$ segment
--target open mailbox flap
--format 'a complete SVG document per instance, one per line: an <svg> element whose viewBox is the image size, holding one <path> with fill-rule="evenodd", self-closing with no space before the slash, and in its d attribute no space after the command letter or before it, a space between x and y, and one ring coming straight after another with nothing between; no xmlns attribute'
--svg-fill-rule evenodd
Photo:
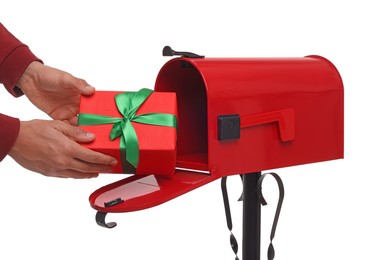
<svg viewBox="0 0 389 260"><path fill-rule="evenodd" d="M177 170L174 176L146 175L135 175L102 187L91 194L89 199L92 207L101 212L110 212L114 213L123 212L128 212L140 210L156 206L197 188L210 182L218 178L204 173L189 172L184 170Z"/></svg>

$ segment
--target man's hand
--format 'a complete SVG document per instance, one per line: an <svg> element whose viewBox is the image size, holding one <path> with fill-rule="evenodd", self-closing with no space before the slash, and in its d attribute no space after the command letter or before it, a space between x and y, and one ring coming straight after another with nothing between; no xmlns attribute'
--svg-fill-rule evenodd
<svg viewBox="0 0 389 260"><path fill-rule="evenodd" d="M77 115L79 111L79 105L80 95L90 95L94 93L95 89L88 84L85 80L77 78L66 72L50 67L39 62L33 61L27 68L24 73L17 82L17 85L21 88L23 92L34 105L54 119L59 120L68 120L73 125L77 125Z"/></svg>
<svg viewBox="0 0 389 260"><path fill-rule="evenodd" d="M90 150L81 146L76 142L89 142L94 139L94 135L86 132L79 128L57 120L33 120L21 122L20 132L15 144L9 154L14 160L22 166L28 169L42 174L46 176L78 178L89 178L98 176L98 172L110 172L113 165L117 164L117 160L113 157Z"/></svg>

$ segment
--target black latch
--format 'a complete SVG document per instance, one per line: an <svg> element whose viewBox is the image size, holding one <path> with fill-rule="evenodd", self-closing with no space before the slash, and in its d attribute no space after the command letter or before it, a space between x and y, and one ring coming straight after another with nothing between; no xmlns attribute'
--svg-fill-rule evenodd
<svg viewBox="0 0 389 260"><path fill-rule="evenodd" d="M224 115L218 116L218 140L230 140L239 139L240 137L240 116L237 114L231 114L229 115Z"/></svg>
<svg viewBox="0 0 389 260"><path fill-rule="evenodd" d="M123 202L124 201L120 198L117 198L108 202L104 202L104 206L107 207L111 207L119 204Z"/></svg>
<svg viewBox="0 0 389 260"><path fill-rule="evenodd" d="M175 51L169 46L165 46L163 49L163 53L162 51L163 56L180 56L188 58L203 58L206 56L199 55L194 53L188 52Z"/></svg>

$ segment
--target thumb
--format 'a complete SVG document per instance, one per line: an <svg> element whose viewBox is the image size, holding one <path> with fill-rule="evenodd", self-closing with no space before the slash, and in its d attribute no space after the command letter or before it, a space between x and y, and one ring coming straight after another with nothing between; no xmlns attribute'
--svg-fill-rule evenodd
<svg viewBox="0 0 389 260"><path fill-rule="evenodd" d="M87 95L87 96L91 95L95 92L95 88L89 85L85 80L72 76L69 80L69 85L71 85L74 89L75 90L82 95Z"/></svg>
<svg viewBox="0 0 389 260"><path fill-rule="evenodd" d="M71 139L72 139L77 142L81 142L84 143L93 141L95 138L95 134L88 132L87 132L82 129L78 127L63 123L62 132Z"/></svg>

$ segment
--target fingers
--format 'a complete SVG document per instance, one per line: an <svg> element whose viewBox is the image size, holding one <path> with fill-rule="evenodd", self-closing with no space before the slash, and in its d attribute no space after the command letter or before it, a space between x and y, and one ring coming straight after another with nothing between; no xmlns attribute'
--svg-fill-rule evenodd
<svg viewBox="0 0 389 260"><path fill-rule="evenodd" d="M70 170L65 170L55 175L47 175L50 177L69 178L80 179L88 179L97 177L100 174L97 172L81 172L76 170L68 169Z"/></svg>
<svg viewBox="0 0 389 260"><path fill-rule="evenodd" d="M110 165L96 163L92 163L84 161L78 159L74 159L72 162L68 167L69 170L74 170L79 172L91 174L98 173L107 173L112 172L112 166Z"/></svg>
<svg viewBox="0 0 389 260"><path fill-rule="evenodd" d="M101 153L96 152L76 144L75 145L72 156L74 158L67 164L65 173L67 177L73 177L68 175L69 174L76 175L72 178L89 178L94 177L98 175L98 173L108 173L112 172L112 166L116 165L118 162L115 158Z"/></svg>
<svg viewBox="0 0 389 260"><path fill-rule="evenodd" d="M82 95L91 95L95 92L95 88L89 85L85 80L72 76L68 79L69 81L69 85L71 86L78 92Z"/></svg>
<svg viewBox="0 0 389 260"><path fill-rule="evenodd" d="M74 142L74 148L70 154L68 149L68 151L63 151L63 160L60 160L55 167L56 171L53 167L50 171L42 171L43 174L47 176L67 178L92 178L97 177L99 173L107 173L112 172L112 159L117 165L117 160L108 156L90 150L78 145ZM77 158L80 153L81 157L87 160L91 160L92 162L85 161L82 159ZM85 152L79 153L80 150L84 150Z"/></svg>
<svg viewBox="0 0 389 260"><path fill-rule="evenodd" d="M112 165L117 164L117 160L113 157L96 152L83 147L72 139L82 140L93 139L94 136L90 137L87 133L75 127L60 121L36 120L30 121L22 121L18 137L9 154L16 162L27 169L40 173L46 176L76 178L90 178L98 176L98 173L112 171Z"/></svg>
<svg viewBox="0 0 389 260"><path fill-rule="evenodd" d="M73 117L68 120L68 121L71 125L76 126L77 126L78 122L78 117L76 116Z"/></svg>
<svg viewBox="0 0 389 260"><path fill-rule="evenodd" d="M75 142L90 142L94 140L95 136L93 133L85 132L83 129L60 122L60 127L62 132L71 139L75 141L71 146L69 150L72 154L72 157L86 163L82 164L75 164L72 169L79 169L83 171L99 171L97 172L109 171L111 166L115 165L118 163L117 159L111 156L90 150L82 146ZM80 166L82 168L76 168Z"/></svg>
<svg viewBox="0 0 389 260"><path fill-rule="evenodd" d="M48 176L67 178L92 178L97 177L99 173L107 173L112 172L112 167L109 165L91 163L85 162L74 158L66 164L61 170L49 173Z"/></svg>
<svg viewBox="0 0 389 260"><path fill-rule="evenodd" d="M67 124L69 124L73 126L78 126L78 116L74 116L68 119L60 120L63 122Z"/></svg>
<svg viewBox="0 0 389 260"><path fill-rule="evenodd" d="M95 135L92 133L86 132L82 129L68 124L59 124L60 131L71 139L77 142L85 143L93 141L95 139Z"/></svg>
<svg viewBox="0 0 389 260"><path fill-rule="evenodd" d="M95 88L89 85L83 85L85 86L79 87L79 89L81 94L84 95L88 96L93 94L95 92Z"/></svg>
<svg viewBox="0 0 389 260"><path fill-rule="evenodd" d="M73 157L79 160L89 163L93 164L97 164L113 166L117 164L119 162L114 157L94 151L78 145L74 148L73 153Z"/></svg>

